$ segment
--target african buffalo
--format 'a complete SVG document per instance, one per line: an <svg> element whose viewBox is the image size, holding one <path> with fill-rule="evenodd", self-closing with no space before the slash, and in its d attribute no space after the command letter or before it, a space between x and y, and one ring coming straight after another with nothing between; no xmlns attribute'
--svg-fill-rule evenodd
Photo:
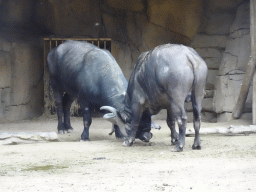
<svg viewBox="0 0 256 192"><path fill-rule="evenodd" d="M106 105L116 108L119 111L123 111L125 107L125 103L124 101L128 84L119 66L109 51L101 49L89 43L69 40L63 43L49 52L47 60L50 76L50 81L54 94L56 107L58 118L58 131L61 135L66 132L72 132L73 130L70 123L70 108L73 101L77 99L81 109L83 117L84 129L81 138L82 141L89 140L89 128L92 122L91 113L92 110L99 110L101 106ZM150 132L151 127L143 124L144 121L142 117L140 132L135 137L147 142L153 136ZM114 127L116 132L116 136L122 137L122 130L119 131L117 124L115 123ZM144 117L147 118L152 118L149 114ZM122 121L116 123L123 125Z"/></svg>
<svg viewBox="0 0 256 192"><path fill-rule="evenodd" d="M199 135L199 131L201 123L201 117L202 101L204 97L204 90L207 74L207 66L203 60L194 49L182 45L170 44L161 45L150 51L144 53L139 57L131 75L128 86L127 93L125 96L125 110L121 111L103 106L102 109L108 109L111 113L103 115L105 119L113 121L114 118L123 134L125 131L125 143L128 147L133 144L141 117L146 113L150 115L156 114L162 109L167 109L167 123L171 131L171 141L176 144L174 151L182 151L185 144L186 121L187 117L184 105L185 100L190 98L192 103L194 118L195 140L192 149L201 149L201 144ZM179 134L176 133L175 128L175 119L179 126ZM117 123L121 121L125 122L125 126Z"/></svg>

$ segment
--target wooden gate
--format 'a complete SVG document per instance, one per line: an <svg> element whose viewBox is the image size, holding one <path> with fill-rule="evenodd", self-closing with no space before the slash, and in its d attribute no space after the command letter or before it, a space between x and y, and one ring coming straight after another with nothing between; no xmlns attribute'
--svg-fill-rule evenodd
<svg viewBox="0 0 256 192"><path fill-rule="evenodd" d="M47 56L50 51L54 48L67 40L87 41L88 42L93 44L99 47L100 48L109 50L111 53L111 39L109 38L77 38L73 37L75 38L45 38L43 39L44 53L44 113L47 114L54 114L56 113L55 106L55 101L54 97L53 92L50 86L50 77L47 65ZM77 102L76 101L72 104L71 109L71 115L75 116L79 116L80 114L80 108Z"/></svg>

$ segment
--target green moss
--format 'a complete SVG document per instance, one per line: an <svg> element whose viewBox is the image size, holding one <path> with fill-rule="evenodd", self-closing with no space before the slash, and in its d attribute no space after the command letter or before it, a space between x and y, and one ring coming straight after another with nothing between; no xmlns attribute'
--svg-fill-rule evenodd
<svg viewBox="0 0 256 192"><path fill-rule="evenodd" d="M24 171L46 171L59 169L63 169L68 168L68 166L52 165L46 165L44 166L33 166L26 169L21 170Z"/></svg>

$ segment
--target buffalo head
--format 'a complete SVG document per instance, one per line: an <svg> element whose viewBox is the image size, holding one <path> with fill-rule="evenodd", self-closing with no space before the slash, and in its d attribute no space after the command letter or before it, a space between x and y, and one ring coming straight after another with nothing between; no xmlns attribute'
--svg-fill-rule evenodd
<svg viewBox="0 0 256 192"><path fill-rule="evenodd" d="M106 110L110 112L112 112L104 115L103 118L118 126L120 131L123 136L124 141L123 145L128 146L126 145L130 145L134 142L133 141L129 141L129 133L131 129L131 125L129 119L129 117L125 114L118 112L115 108L108 106L103 106L99 109L104 110ZM138 131L136 135L136 138L140 139L140 140L145 142L149 142L153 135L148 129L143 126L143 124L140 124ZM151 123L151 120L148 122ZM158 127L160 127L159 125Z"/></svg>

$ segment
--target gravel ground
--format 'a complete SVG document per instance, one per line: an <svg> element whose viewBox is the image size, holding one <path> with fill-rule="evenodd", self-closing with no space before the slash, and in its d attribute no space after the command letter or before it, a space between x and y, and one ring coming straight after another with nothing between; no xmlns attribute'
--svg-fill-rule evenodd
<svg viewBox="0 0 256 192"><path fill-rule="evenodd" d="M138 140L132 147L122 147L122 141L108 135L111 129L111 124L99 118L94 118L90 131L90 142L79 142L82 131L82 118L72 118L72 124L75 131L69 134L59 136L58 142L11 145L0 145L0 191L89 191L155 191L223 191L227 192L242 191L256 191L256 134L230 136L226 135L201 135L202 145L202 150L192 150L192 146L194 137L186 137L186 145L183 152L171 152L170 133L165 121L156 121L163 128L159 130L152 130L153 136L150 143L144 143ZM0 124L0 132L41 131L56 131L57 123L56 118L43 118L34 120ZM250 125L247 120L237 120L226 123L203 123L201 128L227 127L231 125ZM189 122L188 127L193 127Z"/></svg>

